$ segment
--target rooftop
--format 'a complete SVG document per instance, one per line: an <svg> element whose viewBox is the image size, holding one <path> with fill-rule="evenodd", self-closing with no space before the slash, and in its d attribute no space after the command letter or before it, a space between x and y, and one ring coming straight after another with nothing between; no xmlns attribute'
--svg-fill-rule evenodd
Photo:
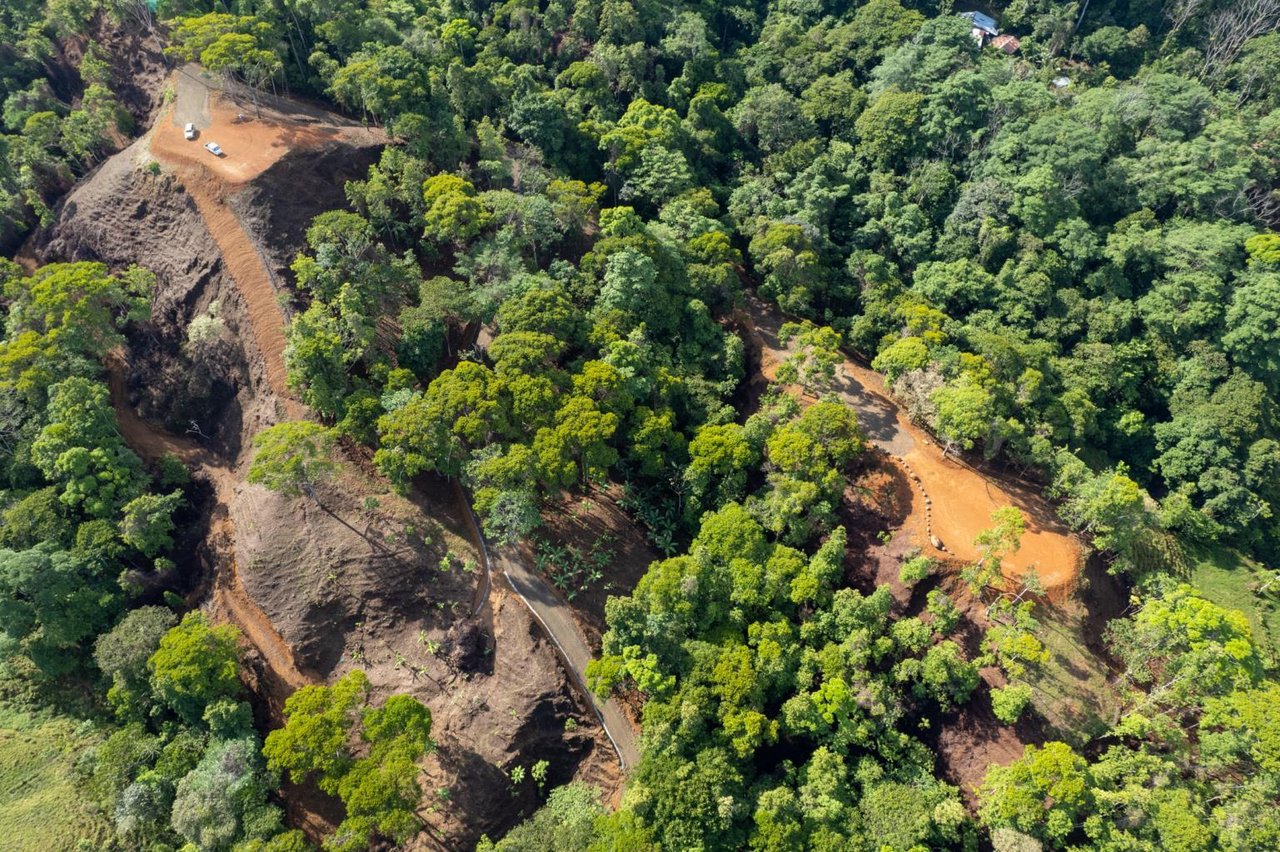
<svg viewBox="0 0 1280 852"><path fill-rule="evenodd" d="M999 31L997 22L990 16L978 11L961 12L961 17L965 18L970 21L974 28L981 30L988 35L992 36L997 35Z"/></svg>

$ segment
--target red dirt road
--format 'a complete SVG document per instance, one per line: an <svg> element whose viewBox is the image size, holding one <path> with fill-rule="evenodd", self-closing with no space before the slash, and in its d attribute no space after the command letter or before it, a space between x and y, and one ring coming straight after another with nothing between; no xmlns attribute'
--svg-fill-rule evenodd
<svg viewBox="0 0 1280 852"><path fill-rule="evenodd" d="M305 150L341 136L369 136L375 133L357 125L337 124L337 116L312 113L293 103L288 113L265 106L259 111L244 103L239 103L215 87L197 66L189 65L176 71L169 79L175 94L174 102L158 120L151 134L151 151L158 161L174 170L195 203L243 300L270 392L284 404L286 420L305 418L306 410L288 390L284 358L286 321L271 274L255 246L226 199L293 150ZM212 155L202 145L215 141L225 152L220 158ZM197 138L187 141L183 129L189 122L197 127Z"/></svg>
<svg viewBox="0 0 1280 852"><path fill-rule="evenodd" d="M909 421L894 403L880 375L848 358L837 369L838 396L857 411L860 422L870 441L894 458L909 474L914 473L927 498L916 509L916 513L932 515L923 519L909 518L906 526L923 552L939 558L971 562L979 557L973 538L992 525L991 514L999 508L1016 506L1026 518L1026 531L1018 551L1003 561L1006 576L1014 580L1034 568L1047 592L1055 597L1072 591L1083 564L1083 551L1079 542L1058 518L1052 507L1033 487L980 471L959 459L944 455L936 442L922 429ZM761 355L761 371L769 380L790 352L778 342L778 333L785 320L776 309L751 296L747 303ZM943 542L945 553L932 546L926 529Z"/></svg>

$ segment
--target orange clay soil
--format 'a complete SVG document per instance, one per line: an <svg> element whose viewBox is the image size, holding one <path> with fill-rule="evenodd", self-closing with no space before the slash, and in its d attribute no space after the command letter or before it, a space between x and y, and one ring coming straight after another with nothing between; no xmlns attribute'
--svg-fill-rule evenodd
<svg viewBox="0 0 1280 852"><path fill-rule="evenodd" d="M262 258L226 199L293 150L306 149L343 136L368 135L372 132L355 125L334 124L336 117L305 112L282 112L264 105L259 111L247 102L241 103L211 85L197 66L185 66L170 77L175 100L153 129L150 144L155 159L173 169L194 201L245 303L252 334L262 359L266 380L272 394L284 403L287 419L304 419L306 410L289 392L283 356L286 344L285 319L272 278ZM198 134L195 140L186 140L183 129L188 122L195 125ZM214 156L202 146L215 141L223 150L223 156Z"/></svg>
<svg viewBox="0 0 1280 852"><path fill-rule="evenodd" d="M166 454L175 455L188 465L208 476L213 486L220 516L213 521L233 566L231 571L219 572L213 593L214 611L236 623L265 660L269 680L268 689L273 710L278 714L287 695L308 682L295 665L292 652L262 611L245 592L234 565L234 530L224 508L230 504L237 481L234 471L217 460L211 453L189 440L171 434L141 419L128 401L124 377L128 368L123 352L115 350L105 359L111 398L121 433L127 444L142 457L154 462Z"/></svg>
<svg viewBox="0 0 1280 852"><path fill-rule="evenodd" d="M882 449L914 479L916 488L922 490L926 499L914 502L913 514L902 527L922 552L940 559L972 563L979 555L973 541L979 533L992 526L991 514L998 509L1014 505L1023 513L1027 526L1018 551L1002 560L1006 576L1015 580L1034 567L1043 586L1054 597L1071 593L1084 562L1080 543L1057 517L1053 509L1036 488L990 472L982 473L961 459L944 455L941 448L925 431L909 421L892 400L881 375L847 357L837 369L837 396L857 410L864 430L873 419L876 427L867 430L871 442ZM778 367L789 354L776 338L784 319L775 307L749 296L750 326L761 354L761 373L772 381ZM933 546L930 535L942 541L945 552ZM813 401L797 389L792 390L805 401Z"/></svg>

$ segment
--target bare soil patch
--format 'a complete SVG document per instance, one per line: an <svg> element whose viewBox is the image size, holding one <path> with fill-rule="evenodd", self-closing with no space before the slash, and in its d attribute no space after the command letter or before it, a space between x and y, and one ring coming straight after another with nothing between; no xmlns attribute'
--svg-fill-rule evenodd
<svg viewBox="0 0 1280 852"><path fill-rule="evenodd" d="M152 139L152 151L163 163L191 165L234 187L252 181L292 152L321 148L330 142L345 141L354 146L385 142L382 134L334 114L262 93L258 95L259 106L256 110L248 93L235 88L227 89L221 81L192 64L177 70L168 81L174 92L174 104L167 120L163 117L157 122ZM202 146L213 141L225 151L222 157L213 156ZM186 141L183 133L186 123L196 124L197 137Z"/></svg>
<svg viewBox="0 0 1280 852"><path fill-rule="evenodd" d="M873 450L865 456L861 467L851 479L838 512L838 523L845 528L847 537L845 560L852 583L866 593L881 585L889 586L899 609L905 609L911 598L911 590L899 581L899 566L913 549L923 529L923 514L916 509L921 499L905 472L889 456Z"/></svg>
<svg viewBox="0 0 1280 852"><path fill-rule="evenodd" d="M1003 561L1007 577L1016 580L1034 568L1045 588L1056 598L1068 597L1083 566L1083 549L1035 487L1017 481L993 469L979 468L953 456L945 456L940 446L922 429L909 421L892 400L881 376L848 356L837 368L836 395L858 412L859 422L870 441L898 460L919 478L925 498L914 511L925 514L922 536L919 523L912 524L913 543L925 553L939 558L973 562L979 555L972 542L979 533L991 526L991 514L1002 507L1017 506L1028 522L1019 551ZM789 353L777 337L784 319L776 309L750 296L750 329L755 333L760 373L770 380ZM933 546L931 536L942 541L945 551Z"/></svg>

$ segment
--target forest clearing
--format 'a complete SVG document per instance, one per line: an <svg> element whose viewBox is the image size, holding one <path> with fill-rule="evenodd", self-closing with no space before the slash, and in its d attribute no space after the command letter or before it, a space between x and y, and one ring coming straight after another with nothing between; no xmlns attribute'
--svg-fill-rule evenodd
<svg viewBox="0 0 1280 852"><path fill-rule="evenodd" d="M219 852L836 850L1250 850L1280 847L1280 145L1280 1L1004 2L971 8L928 0L436 2L432 0L20 0L0 8L0 783L10 846Z"/></svg>

